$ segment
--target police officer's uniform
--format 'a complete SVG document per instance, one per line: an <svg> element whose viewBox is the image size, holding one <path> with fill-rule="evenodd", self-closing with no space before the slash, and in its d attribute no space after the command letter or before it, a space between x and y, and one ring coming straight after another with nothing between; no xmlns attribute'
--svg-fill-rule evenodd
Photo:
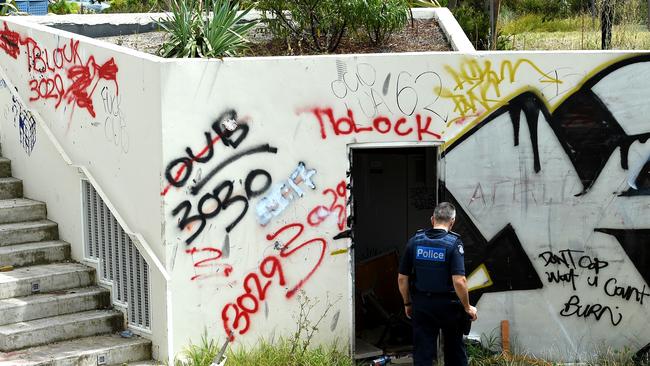
<svg viewBox="0 0 650 366"><path fill-rule="evenodd" d="M463 243L456 233L449 233L443 229L429 229L418 231L408 242L400 264L399 273L410 277L410 290L412 305L412 312L414 351L414 366L431 366L437 354L436 344L439 329L442 329L444 340L444 360L446 366L467 366L467 357L463 340L462 322L465 316L465 312L455 292L452 281L452 275L465 275Z"/></svg>

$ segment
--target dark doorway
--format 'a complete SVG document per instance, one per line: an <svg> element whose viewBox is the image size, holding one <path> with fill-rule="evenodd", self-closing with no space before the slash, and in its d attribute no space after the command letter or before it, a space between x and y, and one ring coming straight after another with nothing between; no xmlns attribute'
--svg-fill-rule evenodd
<svg viewBox="0 0 650 366"><path fill-rule="evenodd" d="M405 317L397 285L399 259L409 238L419 229L430 226L430 217L437 201L438 163L438 152L435 146L405 148L362 148L352 149L352 190L354 222L353 227L355 271L355 316L356 354L358 358L372 357L383 353L398 354L411 351L412 345L410 321Z"/></svg>

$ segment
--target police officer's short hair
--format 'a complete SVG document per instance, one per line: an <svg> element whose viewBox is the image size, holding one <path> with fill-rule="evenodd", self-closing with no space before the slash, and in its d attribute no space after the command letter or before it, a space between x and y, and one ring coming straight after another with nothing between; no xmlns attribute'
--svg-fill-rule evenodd
<svg viewBox="0 0 650 366"><path fill-rule="evenodd" d="M433 215L434 220L438 222L443 222L447 223L454 219L456 215L456 210L453 204L446 202L441 202L435 207Z"/></svg>

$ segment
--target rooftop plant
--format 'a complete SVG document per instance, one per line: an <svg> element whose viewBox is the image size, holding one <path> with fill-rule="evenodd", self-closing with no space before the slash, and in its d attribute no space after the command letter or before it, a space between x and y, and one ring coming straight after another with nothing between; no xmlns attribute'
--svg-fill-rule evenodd
<svg viewBox="0 0 650 366"><path fill-rule="evenodd" d="M359 2L359 8L357 12L363 31L373 45L377 45L385 43L395 31L405 28L409 14L409 2L406 0L363 0Z"/></svg>
<svg viewBox="0 0 650 366"><path fill-rule="evenodd" d="M162 57L202 57L209 58L239 55L247 46L247 35L257 22L244 20L244 17L251 11L251 6L241 9L238 1L224 0L170 0L171 14L157 23L169 36L158 51Z"/></svg>

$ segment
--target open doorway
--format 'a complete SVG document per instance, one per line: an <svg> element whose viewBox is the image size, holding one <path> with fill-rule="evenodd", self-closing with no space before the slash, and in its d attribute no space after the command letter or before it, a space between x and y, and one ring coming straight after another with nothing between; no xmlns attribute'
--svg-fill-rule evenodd
<svg viewBox="0 0 650 366"><path fill-rule="evenodd" d="M369 358L384 354L402 354L412 351L412 338L410 321L404 316L402 300L397 285L399 261L409 238L419 229L430 227L430 217L437 201L438 165L438 146L418 146L413 147L351 148L351 174L354 223L353 229L355 276L355 358Z"/></svg>

